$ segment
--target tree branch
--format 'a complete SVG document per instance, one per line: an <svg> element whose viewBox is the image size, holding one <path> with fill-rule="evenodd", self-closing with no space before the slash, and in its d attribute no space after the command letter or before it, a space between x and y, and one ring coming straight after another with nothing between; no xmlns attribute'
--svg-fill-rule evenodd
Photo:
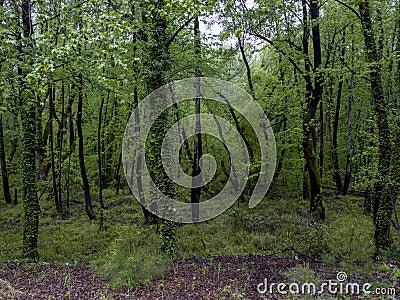
<svg viewBox="0 0 400 300"><path fill-rule="evenodd" d="M194 16L192 16L188 18L175 32L166 43L166 47L170 46L170 45L181 31L186 27L188 26L191 21L196 17Z"/></svg>
<svg viewBox="0 0 400 300"><path fill-rule="evenodd" d="M274 42L266 37L257 33L249 33L249 34L259 38L260 39L265 41L268 43L284 56L294 67L302 76L307 83L311 85L312 85L311 81L310 80L304 72L293 59L290 55L288 55L285 51L280 48L276 46Z"/></svg>
<svg viewBox="0 0 400 300"><path fill-rule="evenodd" d="M347 4L339 0L333 0L344 6L354 13L360 21L362 20L360 15L359 14L354 8Z"/></svg>

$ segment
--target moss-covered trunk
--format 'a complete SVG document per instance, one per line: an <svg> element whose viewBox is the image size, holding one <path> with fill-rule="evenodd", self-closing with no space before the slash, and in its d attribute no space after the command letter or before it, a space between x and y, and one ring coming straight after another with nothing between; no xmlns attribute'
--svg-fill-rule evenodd
<svg viewBox="0 0 400 300"><path fill-rule="evenodd" d="M303 0L303 20L304 24L303 43L303 51L305 55L306 85L306 99L307 105L305 115L303 119L303 141L302 145L305 162L305 169L303 191L303 197L310 201L310 212L312 221L320 221L325 219L325 210L323 204L321 192L322 184L320 170L316 153L316 143L317 141L315 127L315 120L317 108L322 99L323 91L323 84L322 86L323 76L321 69L320 71L322 57L321 52L320 32L318 23L319 17L319 1L313 0L310 3L310 12L313 52L314 67L311 71L310 55L308 50L309 46L308 40L309 32L307 6L306 1ZM311 72L314 76L314 82L312 83Z"/></svg>
<svg viewBox="0 0 400 300"><path fill-rule="evenodd" d="M22 256L26 259L38 259L39 257L37 246L40 209L38 197L37 193L36 178L37 177L35 163L36 144L35 123L35 118L36 106L29 103L28 93L22 93L22 96L26 103L21 116L22 118L23 144L23 168L22 172L23 190L23 203L24 213L23 236L23 247Z"/></svg>
<svg viewBox="0 0 400 300"><path fill-rule="evenodd" d="M21 54L27 54L21 57L25 59L23 68L19 68L20 82L20 98L23 140L23 146L22 155L23 159L22 170L23 194L24 221L23 228L23 242L22 257L26 259L32 259L37 260L39 257L37 246L40 209L37 191L36 180L37 176L35 163L36 145L36 111L35 96L31 88L30 83L26 77L29 72L30 64L25 60L29 59L31 45L32 31L33 29L31 15L32 5L31 1L27 0L22 2L22 19L24 38L27 42L20 47Z"/></svg>
<svg viewBox="0 0 400 300"><path fill-rule="evenodd" d="M156 5L158 12L152 15L150 27L154 26L154 30L148 31L150 60L148 66L148 74L145 81L148 93L152 92L168 82L169 73L171 66L168 40L168 36L166 32L167 26L167 22L163 14L164 10L164 1L157 1ZM149 144L149 151L145 151L149 162L149 174L160 191L172 198L176 198L176 193L172 182L164 170L161 158L161 146L166 133L171 123L171 119L168 112L164 112L153 124L148 138ZM175 247L175 226L173 222L167 220L163 220L160 225L160 231L163 241L162 250L168 253L172 254ZM158 199L154 198L149 201L156 205L160 204ZM154 209L167 209L162 207L151 207Z"/></svg>
<svg viewBox="0 0 400 300"><path fill-rule="evenodd" d="M375 35L373 29L369 0L359 0L359 8L365 44L365 48L367 59L369 63L369 73L371 89L372 103L374 111L376 123L378 130L379 143L378 148L378 175L376 183L374 187L373 214L375 229L375 243L378 253L383 249L388 247L392 241L390 235L390 228L391 218L393 210L393 206L387 192L387 186L390 181L391 141L388 120L387 104L385 100L382 81L381 66L380 56L377 48Z"/></svg>

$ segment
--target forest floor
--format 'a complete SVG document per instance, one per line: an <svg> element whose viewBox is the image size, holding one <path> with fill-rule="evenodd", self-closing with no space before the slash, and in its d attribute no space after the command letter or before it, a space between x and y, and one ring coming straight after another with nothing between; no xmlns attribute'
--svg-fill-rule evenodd
<svg viewBox="0 0 400 300"><path fill-rule="evenodd" d="M362 262L347 264L345 268L347 279L342 284L344 293L340 294L340 283L337 279L338 273L343 271L343 263L327 264L315 262L309 262L303 259L289 259L274 255L264 256L254 255L250 256L222 256L206 258L194 257L187 259L172 262L167 270L161 277L146 285L141 285L132 289L114 289L109 286L110 278L98 275L88 267L39 263L10 262L0 262L0 299L86 299L180 299L184 300L195 299L293 299L297 298L320 299L400 299L393 296L377 296L374 291L384 291L388 294L395 290L396 295L400 295L400 281L393 281L393 271L400 267L400 263L392 262L387 264L387 269L382 268L367 275L359 269L371 268ZM257 289L260 283L265 283L266 278L269 288L272 284L297 282L300 291L297 295L296 286L293 287L294 294L286 295L278 293L277 286L273 286L272 292L260 293ZM315 294L311 289L311 294L301 292L302 284L307 282L316 284ZM360 287L360 294L351 292L350 286L346 295L346 283L357 283ZM332 291L337 289L338 293L329 292L327 286L321 294L321 288L323 283L333 282ZM367 289L371 294L363 294L362 288L365 283L371 283L372 287ZM260 291L264 290L265 286L261 284ZM355 271L346 271L350 269Z"/></svg>
<svg viewBox="0 0 400 300"><path fill-rule="evenodd" d="M40 262L20 262L20 250L22 245L23 209L21 204L10 206L0 202L0 299L97 299L202 299L357 299L400 299L400 231L393 229L394 245L383 255L374 259L373 226L370 216L364 211L362 198L336 195L326 195L325 199L327 215L325 222L318 226L308 225L307 204L298 196L274 194L264 200L256 209L250 210L245 203L239 203L217 218L198 224L188 224L177 228L177 252L173 261L159 254L160 238L156 229L143 223L141 208L128 193L116 197L109 191L104 191L110 193L106 199L107 207L102 218L89 222L84 212L84 202L78 201L71 202L71 212L68 218L60 218L54 208L53 202L42 200L38 247ZM318 293L324 286L324 293L312 295L314 291L302 293L303 283L314 284ZM283 292L289 292L288 287L291 283L292 293L285 294L278 292L278 283L286 284ZM360 295L352 295L351 290L355 283L360 287ZM397 294L384 297L373 293L379 291ZM369 284L370 295L362 292L363 284ZM338 293L328 292L327 283L331 283L332 292L337 289ZM263 294L265 289L265 279L269 287ZM346 287L351 289L346 294Z"/></svg>

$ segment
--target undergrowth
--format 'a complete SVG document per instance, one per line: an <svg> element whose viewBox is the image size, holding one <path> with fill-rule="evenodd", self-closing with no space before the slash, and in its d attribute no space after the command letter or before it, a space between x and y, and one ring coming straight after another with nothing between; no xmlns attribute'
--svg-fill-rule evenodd
<svg viewBox="0 0 400 300"><path fill-rule="evenodd" d="M374 250L373 236L374 230L371 217L365 213L362 206L364 199L348 196L339 196L325 197L327 220L318 226L309 224L307 205L302 199L296 196L268 196L255 208L250 210L244 202L236 203L227 211L215 219L198 224L188 224L177 227L177 246L174 259L183 259L195 256L202 257L222 255L237 255L241 256L253 254L263 255L270 254L293 258L301 256L330 263L348 261L372 261ZM140 205L128 194L115 197L110 190L105 190L106 209L101 220L89 221L85 215L83 202L75 201L71 209L70 217L65 220L56 215L52 202L42 202L42 215L40 219L39 251L42 261L94 266L100 273L112 275L112 285L133 287L139 284L148 282L162 274L169 261L160 251L161 243L156 228L145 224ZM11 206L0 203L0 260L9 260L20 259L22 242L22 222L23 214L22 205ZM381 258L386 259L400 260L399 232L393 230L394 243ZM99 212L98 202L94 208Z"/></svg>

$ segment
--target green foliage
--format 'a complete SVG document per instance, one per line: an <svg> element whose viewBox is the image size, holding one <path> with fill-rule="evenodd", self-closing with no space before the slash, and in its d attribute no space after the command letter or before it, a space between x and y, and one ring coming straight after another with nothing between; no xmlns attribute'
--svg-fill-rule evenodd
<svg viewBox="0 0 400 300"><path fill-rule="evenodd" d="M313 283L317 286L321 280L310 267L309 264L305 263L305 264L294 267L285 272L285 276L287 276L289 280L289 282L294 282L302 284L305 283Z"/></svg>
<svg viewBox="0 0 400 300"><path fill-rule="evenodd" d="M355 215L347 215L333 221L331 225L332 229L328 233L332 244L335 250L335 254L337 258L349 260L369 260L373 255L374 248L373 235L373 224L369 218L360 214Z"/></svg>
<svg viewBox="0 0 400 300"><path fill-rule="evenodd" d="M305 227L301 232L299 238L299 251L304 254L315 259L319 259L323 257L323 255L327 255L331 254L332 250L332 244L329 236L326 229L325 225L313 224L308 227Z"/></svg>
<svg viewBox="0 0 400 300"><path fill-rule="evenodd" d="M155 227L151 226L146 228L136 228L129 226L118 226L116 230L119 234L101 258L94 262L100 272L107 274L112 276L112 284L117 287L134 287L140 284L144 284L149 283L152 279L161 276L169 260L160 252L161 240L156 232Z"/></svg>
<svg viewBox="0 0 400 300"><path fill-rule="evenodd" d="M388 248L383 251L381 256L386 258L396 260L400 260L400 242L397 240L395 240Z"/></svg>

